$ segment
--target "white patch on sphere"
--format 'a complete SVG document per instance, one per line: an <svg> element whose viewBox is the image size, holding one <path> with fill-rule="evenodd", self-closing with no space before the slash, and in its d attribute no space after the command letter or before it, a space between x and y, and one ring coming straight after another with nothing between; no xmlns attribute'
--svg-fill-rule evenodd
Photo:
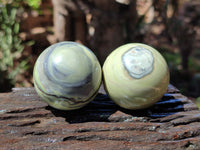
<svg viewBox="0 0 200 150"><path fill-rule="evenodd" d="M152 72L153 68L154 57L153 56L152 52L145 48L139 46L135 46L137 47L134 47L125 52L122 57L122 62L125 68L131 77L138 79L139 79L147 75Z"/></svg>

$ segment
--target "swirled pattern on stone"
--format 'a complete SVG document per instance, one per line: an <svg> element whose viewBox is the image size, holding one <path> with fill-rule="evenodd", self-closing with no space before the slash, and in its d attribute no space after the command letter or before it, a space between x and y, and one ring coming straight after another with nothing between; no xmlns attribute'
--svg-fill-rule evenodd
<svg viewBox="0 0 200 150"><path fill-rule="evenodd" d="M101 80L101 68L99 63L96 57L91 50L84 46L80 44L73 42L60 42L49 47L45 50L43 52L39 57L36 62L33 75L34 79L34 83L36 90L42 99L48 103L49 105L58 109L67 110L77 109L82 107L91 101L95 96L100 86Z"/></svg>
<svg viewBox="0 0 200 150"><path fill-rule="evenodd" d="M145 48L138 46L131 48L126 52L122 55L122 62L125 68L131 77L138 79L142 78L143 77L152 72L153 68L153 64L154 60L152 53L152 52Z"/></svg>

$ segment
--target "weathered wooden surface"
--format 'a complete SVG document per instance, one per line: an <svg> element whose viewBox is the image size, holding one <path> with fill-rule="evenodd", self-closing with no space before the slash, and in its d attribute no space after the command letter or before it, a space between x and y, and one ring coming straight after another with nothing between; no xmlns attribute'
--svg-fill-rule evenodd
<svg viewBox="0 0 200 150"><path fill-rule="evenodd" d="M126 150L130 149L135 150L170 150L175 149L180 150L185 149L189 150L193 149L200 150L200 112L194 103L193 103L186 97L180 94L177 89L170 85L168 91L160 101L150 108L148 109L137 111L129 111L121 108L116 105L103 93L103 89L100 89L100 93L93 102L81 109L73 111L62 111L56 110L50 107L39 98L35 92L34 88L25 88L13 89L13 92L0 94L0 150L9 149L19 150L28 149L28 150L35 149L70 149L83 150L88 149L99 150L106 149L117 150L119 149Z"/></svg>

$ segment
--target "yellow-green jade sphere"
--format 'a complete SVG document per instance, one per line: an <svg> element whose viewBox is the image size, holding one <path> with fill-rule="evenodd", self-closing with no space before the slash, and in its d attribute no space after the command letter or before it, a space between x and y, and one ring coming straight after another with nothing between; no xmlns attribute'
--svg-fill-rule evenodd
<svg viewBox="0 0 200 150"><path fill-rule="evenodd" d="M119 47L115 50L109 55L104 63L103 68L104 85L107 92L110 97L115 103L124 108L129 109L143 109L148 107L152 105L158 101L163 96L166 91L168 87L169 81L169 72L168 67L165 60L159 52L153 48L147 45L139 43L132 43L124 45Z"/></svg>
<svg viewBox="0 0 200 150"><path fill-rule="evenodd" d="M96 57L91 50L84 46L80 44L73 42L61 42L50 46L44 50L38 58L35 64L33 73L34 85L37 92L41 98L51 106L57 109L64 110L72 110L81 108L92 100L93 100L97 93L100 86L102 80L102 76L101 67Z"/></svg>

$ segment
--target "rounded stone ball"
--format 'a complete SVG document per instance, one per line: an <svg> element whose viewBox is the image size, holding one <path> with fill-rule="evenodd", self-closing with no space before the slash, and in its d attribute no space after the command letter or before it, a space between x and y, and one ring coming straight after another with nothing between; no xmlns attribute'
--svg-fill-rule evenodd
<svg viewBox="0 0 200 150"><path fill-rule="evenodd" d="M167 64L163 57L158 51L151 47L147 45L139 43L132 43L124 45L119 47L110 54L105 61L103 67L103 71L104 85L107 92L110 97L115 103L124 108L129 109L143 109L148 107L159 101L164 94L167 90L169 82L169 72Z"/></svg>
<svg viewBox="0 0 200 150"><path fill-rule="evenodd" d="M34 85L37 92L41 98L51 106L57 109L64 110L71 110L78 109L82 107L94 99L94 98L98 92L102 79L102 75L101 68L99 62L94 54L91 50L84 46L75 42L61 42L50 46L44 50L38 58L35 64L33 73Z"/></svg>

